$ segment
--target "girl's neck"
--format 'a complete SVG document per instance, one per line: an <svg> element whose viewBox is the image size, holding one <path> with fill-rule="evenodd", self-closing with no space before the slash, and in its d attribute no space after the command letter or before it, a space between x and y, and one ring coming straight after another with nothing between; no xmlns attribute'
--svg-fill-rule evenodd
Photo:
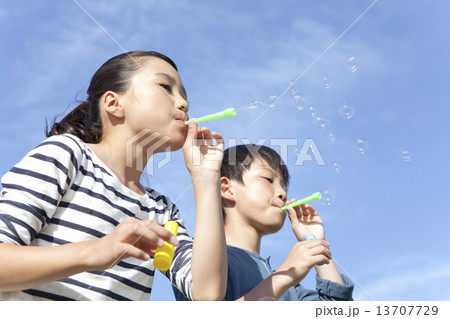
<svg viewBox="0 0 450 319"><path fill-rule="evenodd" d="M145 194L145 190L140 183L140 177L142 172L131 166L127 165L127 159L126 140L122 143L119 141L112 143L107 139L103 139L99 144L87 144L94 153L117 177L123 185L140 195ZM132 163L136 163L136 160L133 155Z"/></svg>

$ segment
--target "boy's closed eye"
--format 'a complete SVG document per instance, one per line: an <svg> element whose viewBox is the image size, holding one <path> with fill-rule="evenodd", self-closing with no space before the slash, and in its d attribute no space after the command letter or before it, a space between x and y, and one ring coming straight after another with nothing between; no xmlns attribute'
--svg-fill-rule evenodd
<svg viewBox="0 0 450 319"><path fill-rule="evenodd" d="M273 178L265 176L262 177L265 179L270 183L272 183L273 182Z"/></svg>

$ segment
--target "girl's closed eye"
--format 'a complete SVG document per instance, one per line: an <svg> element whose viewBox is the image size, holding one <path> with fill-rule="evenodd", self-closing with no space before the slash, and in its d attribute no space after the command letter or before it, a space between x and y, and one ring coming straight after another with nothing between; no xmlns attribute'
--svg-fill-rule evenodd
<svg viewBox="0 0 450 319"><path fill-rule="evenodd" d="M172 88L170 84L166 84L162 83L163 84L159 84L160 86L168 92L170 93L172 92Z"/></svg>

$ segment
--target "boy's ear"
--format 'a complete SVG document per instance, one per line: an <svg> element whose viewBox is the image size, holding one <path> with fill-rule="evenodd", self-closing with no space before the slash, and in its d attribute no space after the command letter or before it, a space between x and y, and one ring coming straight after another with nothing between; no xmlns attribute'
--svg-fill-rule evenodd
<svg viewBox="0 0 450 319"><path fill-rule="evenodd" d="M234 202L235 201L233 192L231 180L229 178L225 177L221 177L221 195L222 199L224 199L229 200Z"/></svg>
<svg viewBox="0 0 450 319"><path fill-rule="evenodd" d="M107 91L102 97L102 102L101 100L104 109L109 116L113 116L113 117L122 119L124 116L124 111L119 101L119 94L116 93L111 91Z"/></svg>

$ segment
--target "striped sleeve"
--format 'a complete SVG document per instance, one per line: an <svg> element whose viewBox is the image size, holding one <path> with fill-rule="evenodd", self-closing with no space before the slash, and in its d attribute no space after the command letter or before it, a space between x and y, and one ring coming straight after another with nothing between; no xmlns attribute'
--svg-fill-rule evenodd
<svg viewBox="0 0 450 319"><path fill-rule="evenodd" d="M179 243L175 250L174 257L171 267L168 271L164 272L165 276L169 278L173 286L177 287L189 300L192 300L192 296L191 285L192 281L191 262L193 242L192 238L188 235L187 230L184 225L184 221L180 217L178 208L166 198L169 209L170 207L171 215L170 219L176 221L179 225L177 236Z"/></svg>
<svg viewBox="0 0 450 319"><path fill-rule="evenodd" d="M27 154L24 158L2 177L1 181L3 188L0 197L0 242L22 245L27 245L33 240L43 227L47 225L52 217L60 200L69 187L73 178L76 174L78 165L77 154L81 154L81 150L75 140L67 136L62 135L49 138Z"/></svg>

